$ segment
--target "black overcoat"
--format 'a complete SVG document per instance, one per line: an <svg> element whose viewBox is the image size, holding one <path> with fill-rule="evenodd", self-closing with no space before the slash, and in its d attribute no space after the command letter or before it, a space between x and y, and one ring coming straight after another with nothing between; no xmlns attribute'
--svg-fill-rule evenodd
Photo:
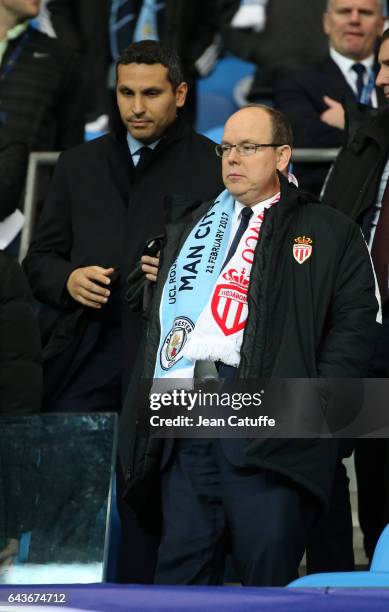
<svg viewBox="0 0 389 612"><path fill-rule="evenodd" d="M240 379L261 378L349 378L365 376L377 333L376 317L378 309L373 271L367 249L358 226L337 211L312 201L309 195L291 186L281 175L281 199L279 204L266 211L252 266L248 296L249 313L243 337L239 375ZM207 211L212 203L206 203L191 217L186 215L169 223L166 229L166 245L154 298L148 314L149 321L143 357L138 360L139 369L130 386L122 417L120 453L123 467L127 467L128 499L136 509L143 512L151 504L150 495L158 489L163 440L151 437L150 428L141 411L148 411L147 398L141 402L139 378L153 378L160 336L159 308L163 287L171 265L190 230ZM327 439L256 439L247 440L245 452L248 466L273 470L299 484L324 504L328 503L338 451L336 441ZM293 257L293 244L298 235L312 239L312 255L301 266Z"/></svg>
<svg viewBox="0 0 389 612"><path fill-rule="evenodd" d="M119 131L81 145L61 155L55 171L46 202L24 264L35 298L52 308L50 314L45 313L43 322L44 358L45 364L66 354L66 359L71 360L70 346L77 347L77 341L91 316L96 317L96 312L81 306L70 297L66 289L66 282L71 272L78 267L91 266L114 267L118 273L116 282L112 285L110 302L120 306L115 311L114 317L120 317L122 282L141 255L147 238L163 232L164 223L163 200L169 194L188 194L199 200L215 196L222 190L220 163L214 152L214 143L195 132L178 118L159 143L142 168L138 170L134 168L124 134ZM124 341L127 369L131 367L137 348L140 324L139 314L125 317ZM55 368L56 375L66 367L66 360ZM103 324L106 314L103 307L97 319ZM56 381L45 379L48 386L55 385Z"/></svg>

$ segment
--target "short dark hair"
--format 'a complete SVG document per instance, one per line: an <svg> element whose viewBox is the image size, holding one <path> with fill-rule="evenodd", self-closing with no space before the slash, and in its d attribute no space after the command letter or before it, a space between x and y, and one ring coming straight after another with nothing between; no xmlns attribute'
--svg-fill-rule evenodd
<svg viewBox="0 0 389 612"><path fill-rule="evenodd" d="M258 108L263 110L270 116L272 127L272 137L273 143L277 143L279 144L293 146L293 134L291 126L288 120L284 114L275 108L259 104L253 103L244 106L243 108Z"/></svg>
<svg viewBox="0 0 389 612"><path fill-rule="evenodd" d="M389 28L385 29L382 35L381 40L381 44L385 41L389 39Z"/></svg>
<svg viewBox="0 0 389 612"><path fill-rule="evenodd" d="M119 65L127 65L132 63L153 65L160 64L166 67L168 72L167 77L174 91L184 80L180 59L176 51L168 46L165 46L154 40L144 40L139 42L133 43L123 50L116 62L116 74Z"/></svg>

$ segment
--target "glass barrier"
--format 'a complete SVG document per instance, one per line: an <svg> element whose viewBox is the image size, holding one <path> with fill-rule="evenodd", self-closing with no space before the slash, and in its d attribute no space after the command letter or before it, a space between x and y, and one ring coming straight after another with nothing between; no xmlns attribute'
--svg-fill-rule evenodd
<svg viewBox="0 0 389 612"><path fill-rule="evenodd" d="M99 582L104 580L107 559L112 487L116 455L116 415L106 413L90 415L48 415L0 418L0 584L38 584Z"/></svg>

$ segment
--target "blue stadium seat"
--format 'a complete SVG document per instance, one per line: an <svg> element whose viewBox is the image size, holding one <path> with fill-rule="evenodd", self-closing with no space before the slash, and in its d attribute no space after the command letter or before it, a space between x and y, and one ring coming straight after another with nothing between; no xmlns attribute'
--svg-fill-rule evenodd
<svg viewBox="0 0 389 612"><path fill-rule="evenodd" d="M376 546L371 564L370 571L373 572L389 572L389 525L387 525L381 534Z"/></svg>
<svg viewBox="0 0 389 612"><path fill-rule="evenodd" d="M387 525L383 531L377 543L371 565L370 571L342 572L312 574L302 577L290 583L287 587L303 587L307 588L312 587L389 587L389 525Z"/></svg>
<svg viewBox="0 0 389 612"><path fill-rule="evenodd" d="M233 101L233 88L241 79L254 74L256 68L255 64L250 63L233 56L229 56L219 60L211 74L205 78L199 79L198 84L198 91L200 94L209 91L223 95Z"/></svg>
<svg viewBox="0 0 389 612"><path fill-rule="evenodd" d="M329 587L352 587L356 588L361 587L389 587L389 572L355 571L357 572L344 572L322 573L307 575L297 579L289 584L288 587L297 588L305 588L318 587L322 588Z"/></svg>
<svg viewBox="0 0 389 612"><path fill-rule="evenodd" d="M204 133L209 129L216 126L222 125L228 117L239 108L239 106L234 96L234 91L238 83L247 77L253 75L255 70L255 65L232 56L220 59L214 70L209 76L198 81L197 94L197 129L200 133Z"/></svg>
<svg viewBox="0 0 389 612"><path fill-rule="evenodd" d="M197 115L197 131L203 134L213 127L224 124L228 117L235 112L238 108L229 98L221 94L212 92L204 92L198 102Z"/></svg>
<svg viewBox="0 0 389 612"><path fill-rule="evenodd" d="M204 133L205 136L217 143L220 144L222 138L224 127L225 126L221 125L216 127L211 128Z"/></svg>

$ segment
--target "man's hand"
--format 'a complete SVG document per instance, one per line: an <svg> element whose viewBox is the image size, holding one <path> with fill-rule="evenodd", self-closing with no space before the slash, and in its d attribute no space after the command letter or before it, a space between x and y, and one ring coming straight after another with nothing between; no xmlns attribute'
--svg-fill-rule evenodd
<svg viewBox="0 0 389 612"><path fill-rule="evenodd" d="M97 266L91 266L75 269L69 276L66 286L68 291L72 298L84 306L99 310L107 302L111 292L106 288L101 286L99 283L103 285L109 285L111 281L109 277L114 272L114 268L104 268Z"/></svg>
<svg viewBox="0 0 389 612"><path fill-rule="evenodd" d="M142 256L141 259L142 266L142 270L145 274L147 279L150 281L155 282L157 281L159 264L159 252L156 257L146 256Z"/></svg>
<svg viewBox="0 0 389 612"><path fill-rule="evenodd" d="M321 121L332 127L344 130L345 124L345 115L343 107L340 103L327 96L324 96L323 99L325 103L328 107L328 109L322 113L320 117Z"/></svg>

